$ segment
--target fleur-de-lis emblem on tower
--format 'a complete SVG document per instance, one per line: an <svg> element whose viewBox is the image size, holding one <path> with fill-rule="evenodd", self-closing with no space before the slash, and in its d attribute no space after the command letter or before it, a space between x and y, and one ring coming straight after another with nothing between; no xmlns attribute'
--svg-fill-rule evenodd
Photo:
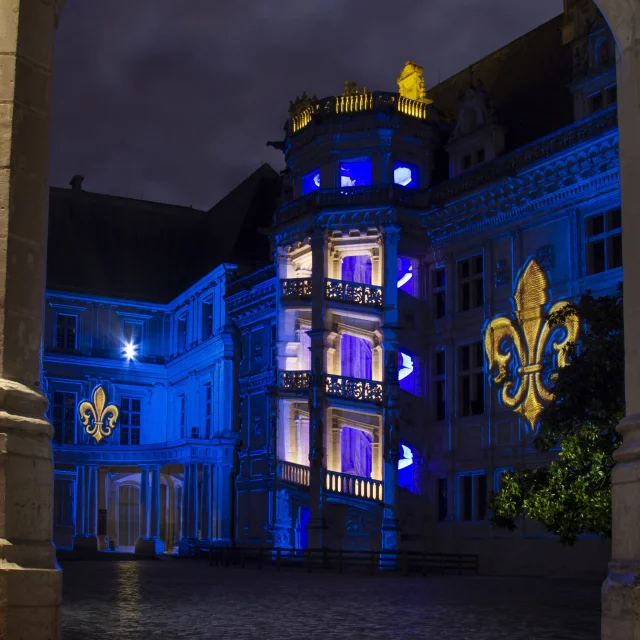
<svg viewBox="0 0 640 640"><path fill-rule="evenodd" d="M568 306L568 302L560 301L547 310L549 299L547 276L535 259L530 259L519 275L513 298L514 312L511 317L499 316L492 319L485 329L485 349L493 382L500 387L500 399L503 406L512 409L523 417L531 431L535 431L540 414L546 404L554 398L550 387L557 376L557 367L544 379L544 363L562 367L566 364L566 353L564 348L568 343L576 340L579 330L579 320L575 314L569 314L563 323L551 326L546 318L547 314L554 313Z"/></svg>
<svg viewBox="0 0 640 640"><path fill-rule="evenodd" d="M102 386L98 386L93 390L92 402L85 400L79 404L78 409L81 421L87 435L93 437L98 444L102 439L110 436L117 420L119 415L119 408L114 404L106 404L106 395Z"/></svg>

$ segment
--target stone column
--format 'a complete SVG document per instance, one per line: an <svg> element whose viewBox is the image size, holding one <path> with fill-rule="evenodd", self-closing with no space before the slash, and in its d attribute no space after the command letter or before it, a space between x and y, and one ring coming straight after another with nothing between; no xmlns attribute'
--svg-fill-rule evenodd
<svg viewBox="0 0 640 640"><path fill-rule="evenodd" d="M640 259L635 245L640 234L640 219L637 214L640 197L640 75L640 7L639 1L600 0L598 3L614 33L619 49L617 65L618 112L620 136L619 141L623 242L624 295L626 418L617 426L625 441L615 454L617 462L612 474L612 559L609 565L609 574L602 588L602 640L637 640L640 636L640 334L637 329L640 318Z"/></svg>
<svg viewBox="0 0 640 640"><path fill-rule="evenodd" d="M79 465L76 469L75 498L75 533L73 543L73 549L83 548L83 539L85 535L85 493L85 466Z"/></svg>
<svg viewBox="0 0 640 640"><path fill-rule="evenodd" d="M201 527L202 539L207 541L211 540L212 535L211 531L212 511L211 507L212 503L212 464L203 464L202 475L202 522Z"/></svg>
<svg viewBox="0 0 640 640"><path fill-rule="evenodd" d="M323 483L325 402L324 376L325 372L325 304L324 285L327 256L324 229L316 229L311 237L312 255L312 329L309 333L311 341L311 379L309 389L309 411L310 415L309 426L309 451L310 483L309 498L310 502L309 543L310 548L321 548L323 544L323 530L325 529L323 511Z"/></svg>
<svg viewBox="0 0 640 640"><path fill-rule="evenodd" d="M188 536L189 510L189 502L188 502L190 478L189 479L190 466L186 462L183 466L183 475L182 498L181 508L182 524L181 538L185 538Z"/></svg>
<svg viewBox="0 0 640 640"><path fill-rule="evenodd" d="M151 468L151 489L149 497L148 489L144 500L148 517L147 529L148 535L143 538L141 532L141 539L136 542L136 553L146 555L156 555L164 553L164 541L160 539L160 475L161 467L156 465ZM143 473L143 477L148 481L148 473ZM143 499L141 490L141 517ZM142 528L142 516L141 518L141 530Z"/></svg>
<svg viewBox="0 0 640 640"><path fill-rule="evenodd" d="M151 505L149 487L149 466L140 466L140 473L139 513L139 535L135 545L135 554L148 555L149 524L150 522L150 507Z"/></svg>
<svg viewBox="0 0 640 640"><path fill-rule="evenodd" d="M98 467L94 465L89 465L88 470L88 487L86 505L86 536L94 541L97 549L97 529L98 507Z"/></svg>
<svg viewBox="0 0 640 640"><path fill-rule="evenodd" d="M2 65L0 77L0 307L0 492L0 554L3 560L0 570L0 627L4 638L54 639L60 637L61 575L52 541L53 466L51 444L53 429L45 418L47 399L40 390L43 307L46 261L51 71L57 7L55 2L16 0L0 0L0 46Z"/></svg>
<svg viewBox="0 0 640 640"><path fill-rule="evenodd" d="M213 506L214 512L214 531L215 543L221 545L229 545L232 543L233 533L231 529L232 491L233 451L231 448L219 451L218 459L214 468L214 476L213 485L215 498Z"/></svg>
<svg viewBox="0 0 640 640"><path fill-rule="evenodd" d="M190 524L189 537L196 539L198 538L199 522L199 492L200 488L199 477L199 464L194 462L191 466L192 468L190 474L192 479L191 488L191 507L190 512L191 520Z"/></svg>
<svg viewBox="0 0 640 640"><path fill-rule="evenodd" d="M383 450L384 454L383 477L383 494L384 502L382 528L382 551L392 551L398 549L400 540L400 530L396 512L397 482L399 451L398 429L399 421L398 393L399 389L398 380L397 330L398 320L397 260L400 231L398 227L391 226L384 229L383 238L384 282L384 322L383 326L384 342L384 358L385 386L383 417ZM381 564L395 564L391 557L381 558Z"/></svg>

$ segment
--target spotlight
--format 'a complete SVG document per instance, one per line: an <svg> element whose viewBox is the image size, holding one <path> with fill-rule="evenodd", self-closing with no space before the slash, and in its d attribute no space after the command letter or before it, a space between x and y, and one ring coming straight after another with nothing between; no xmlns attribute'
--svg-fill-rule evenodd
<svg viewBox="0 0 640 640"><path fill-rule="evenodd" d="M135 358L137 354L137 345L130 343L126 343L123 349L123 354L126 359L131 360Z"/></svg>

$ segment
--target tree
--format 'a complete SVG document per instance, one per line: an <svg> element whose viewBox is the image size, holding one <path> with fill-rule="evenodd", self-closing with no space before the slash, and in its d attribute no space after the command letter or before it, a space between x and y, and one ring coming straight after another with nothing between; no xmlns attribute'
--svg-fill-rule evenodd
<svg viewBox="0 0 640 640"><path fill-rule="evenodd" d="M611 534L611 471L615 463L613 453L621 443L621 436L616 430L616 425L624 415L624 359L622 285L614 295L595 297L588 291L575 306L568 306L548 318L552 326L558 325L570 314L577 314L583 324L579 342L566 345L567 364L557 372L554 384L554 400L542 413L534 444L539 451L546 452L560 448L558 455L548 466L532 469L523 468L504 474L500 492L491 496L490 505L494 525L514 530L519 516L539 521L550 531L558 535L563 543L573 545L580 534L597 534L608 538Z"/></svg>

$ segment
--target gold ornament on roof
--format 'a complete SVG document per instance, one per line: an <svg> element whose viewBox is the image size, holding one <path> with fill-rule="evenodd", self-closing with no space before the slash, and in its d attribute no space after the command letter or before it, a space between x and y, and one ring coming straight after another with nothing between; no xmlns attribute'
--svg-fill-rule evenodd
<svg viewBox="0 0 640 640"><path fill-rule="evenodd" d="M545 405L554 398L543 377L544 355L552 351L558 368L566 365L566 354L564 348L567 344L576 340L579 332L579 319L573 313L561 324L550 326L547 315L564 309L569 303L565 301L558 302L547 310L549 299L547 276L535 259L530 259L518 278L513 298L514 312L511 317L499 316L490 321L485 331L485 349L493 382L500 387L500 399L503 406L512 409L523 417L529 429L535 431L539 417ZM557 369L548 376L548 383L552 383L557 376Z"/></svg>
<svg viewBox="0 0 640 640"><path fill-rule="evenodd" d="M106 395L102 386L97 386L93 392L92 402L86 400L81 402L78 407L78 412L86 434L94 438L97 443L110 436L118 418L119 414L119 410L117 406L113 404L106 404Z"/></svg>

